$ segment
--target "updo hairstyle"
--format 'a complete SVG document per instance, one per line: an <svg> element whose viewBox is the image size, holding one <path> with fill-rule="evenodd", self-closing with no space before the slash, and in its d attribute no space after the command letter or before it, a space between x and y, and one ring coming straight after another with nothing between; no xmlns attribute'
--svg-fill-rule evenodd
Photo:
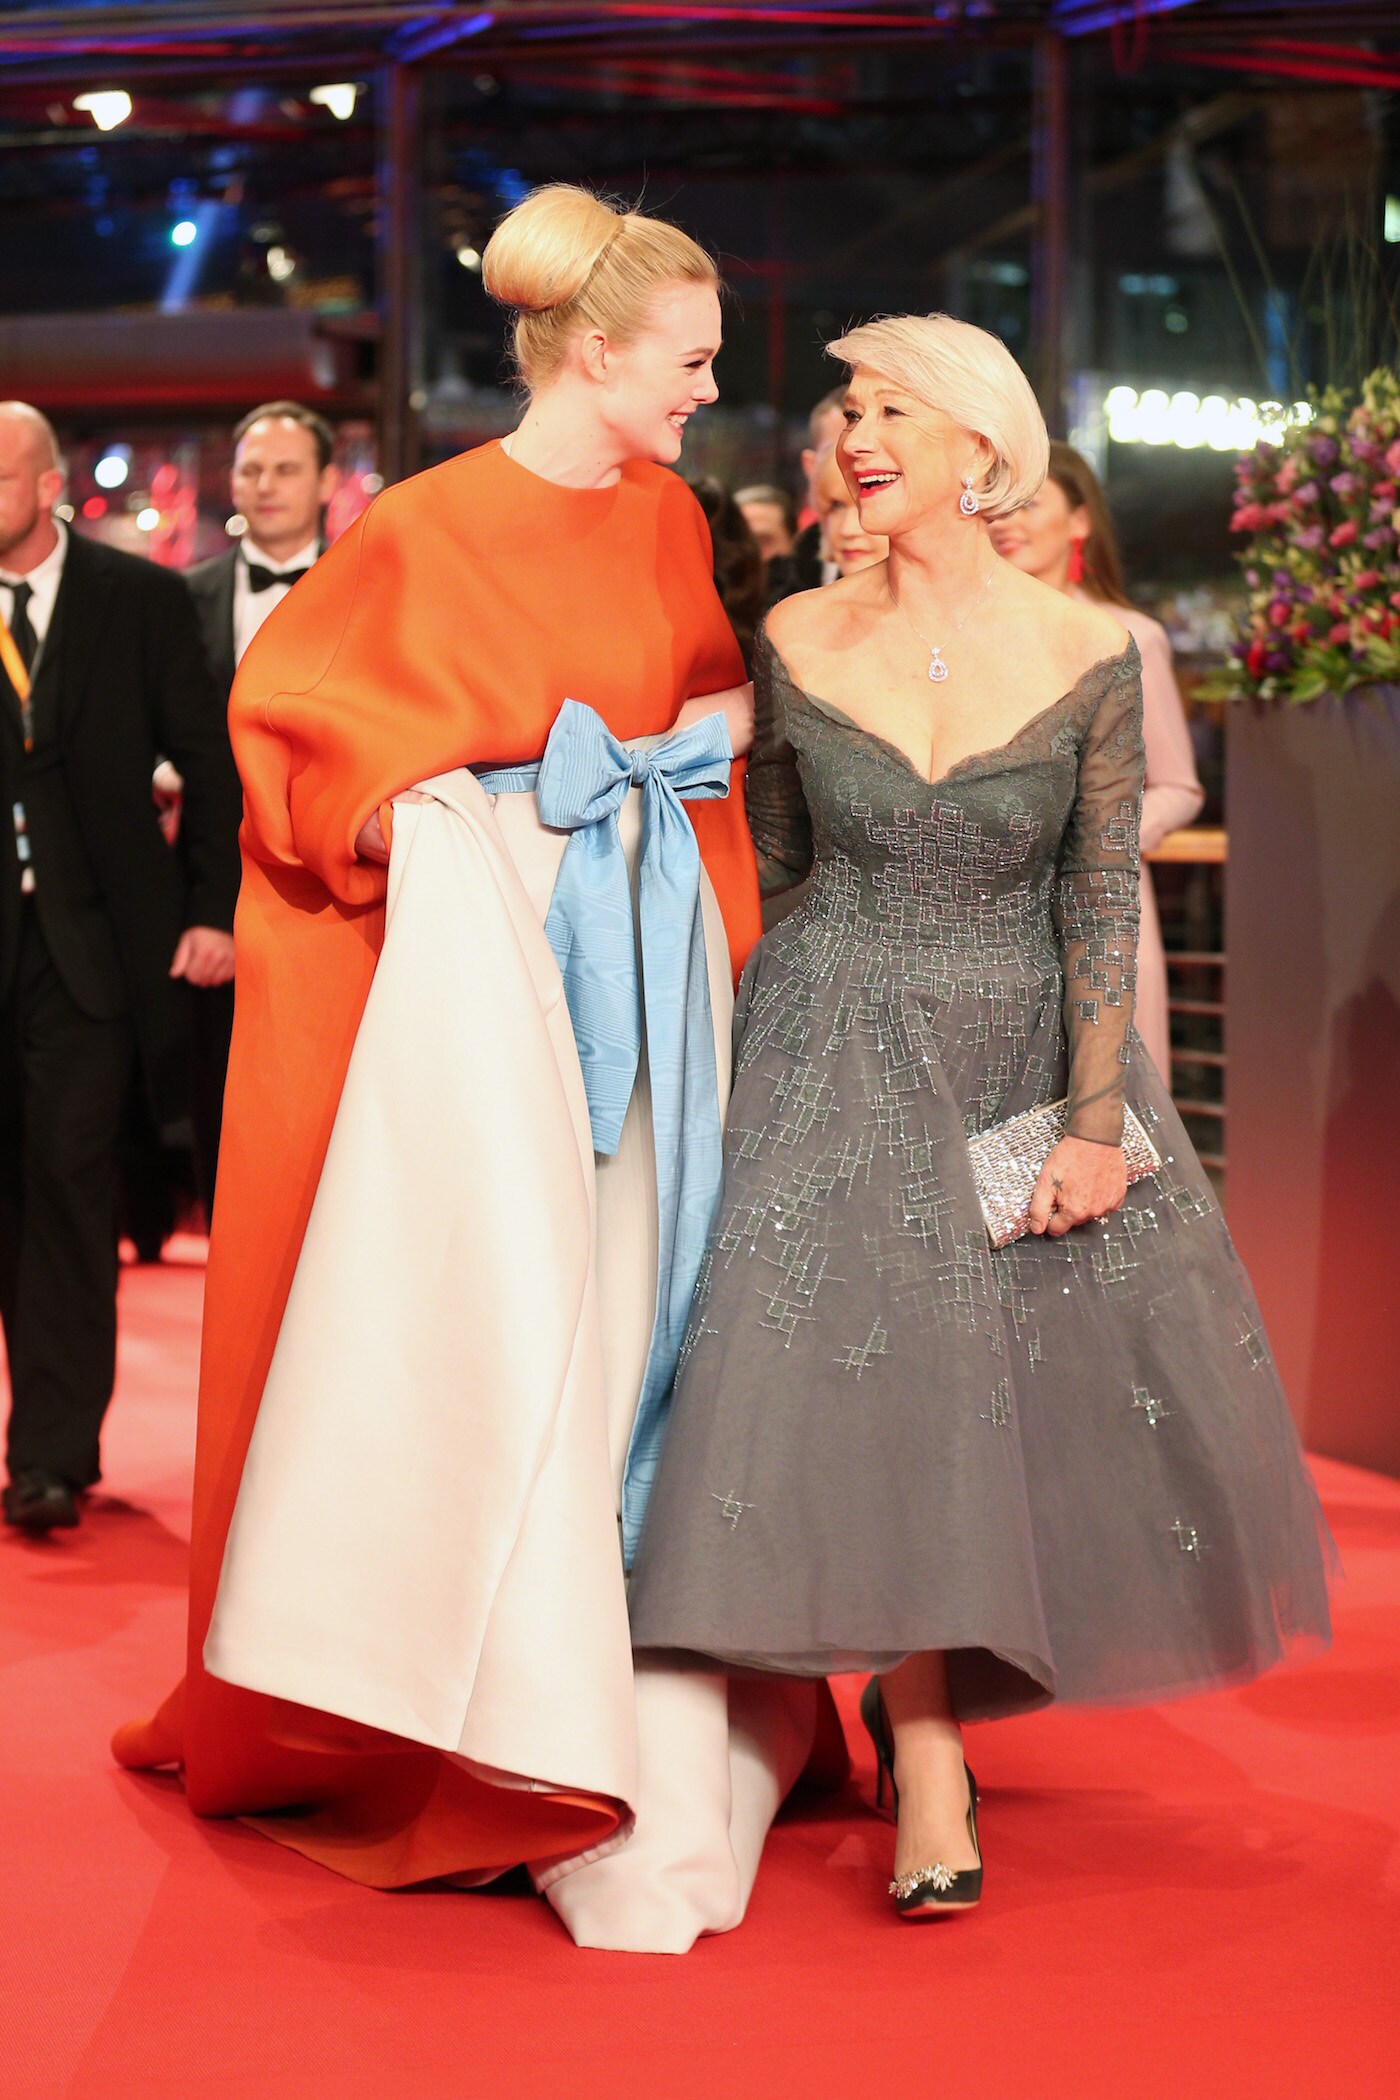
<svg viewBox="0 0 1400 2100"><path fill-rule="evenodd" d="M825 347L854 370L857 365L899 386L920 401L947 414L960 427L984 439L994 449L994 461L974 490L988 522L1018 509L1036 494L1046 478L1050 446L1045 423L1031 386L1010 352L996 335L944 314L890 316L857 328Z"/></svg>
<svg viewBox="0 0 1400 2100"><path fill-rule="evenodd" d="M502 220L483 252L483 282L492 299L515 311L514 358L525 387L533 392L549 384L562 367L570 341L579 334L600 329L613 344L625 345L645 329L656 293L676 283L719 284L715 263L693 239L669 223L617 207L581 187L556 183L536 190Z"/></svg>

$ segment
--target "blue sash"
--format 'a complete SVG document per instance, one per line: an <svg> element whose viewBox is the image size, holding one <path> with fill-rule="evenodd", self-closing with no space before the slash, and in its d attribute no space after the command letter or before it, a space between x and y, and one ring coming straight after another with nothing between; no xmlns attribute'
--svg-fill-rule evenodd
<svg viewBox="0 0 1400 2100"><path fill-rule="evenodd" d="M538 764L481 771L480 784L491 795L534 792L541 823L569 833L544 928L560 969L587 1093L594 1148L605 1155L616 1153L645 1038L652 1097L659 1221L657 1297L652 1336L624 1475L622 1505L624 1557L630 1567L662 1447L678 1356L721 1184L722 1130L700 892L701 855L682 800L724 798L729 792L732 752L725 718L718 712L642 750L626 750L592 708L566 700ZM634 785L643 796L637 918L616 814Z"/></svg>

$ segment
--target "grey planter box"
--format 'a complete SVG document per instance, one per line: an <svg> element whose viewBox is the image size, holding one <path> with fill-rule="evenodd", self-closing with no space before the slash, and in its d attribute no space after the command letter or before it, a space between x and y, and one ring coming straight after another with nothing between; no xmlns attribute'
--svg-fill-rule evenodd
<svg viewBox="0 0 1400 2100"><path fill-rule="evenodd" d="M1229 1223L1254 1284L1304 1442L1315 1451L1400 1475L1400 688L1384 687L1271 712L1230 711L1227 781L1228 856L1226 890Z"/></svg>

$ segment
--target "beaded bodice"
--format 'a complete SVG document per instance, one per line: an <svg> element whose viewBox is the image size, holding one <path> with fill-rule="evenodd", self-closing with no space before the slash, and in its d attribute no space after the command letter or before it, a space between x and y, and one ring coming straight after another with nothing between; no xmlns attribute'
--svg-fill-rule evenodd
<svg viewBox="0 0 1400 2100"><path fill-rule="evenodd" d="M794 682L764 635L755 657L756 734L749 776L749 811L766 892L811 876L802 911L778 930L784 942L863 955L865 980L943 985L948 999L977 995L1009 1008L1034 1001L1048 980L1060 978L1069 1054L1070 1129L1077 1135L1117 1142L1132 1009L1138 893L1137 830L1143 771L1140 664L1135 645L1096 665L1002 746L972 755L929 783L897 749Z"/></svg>

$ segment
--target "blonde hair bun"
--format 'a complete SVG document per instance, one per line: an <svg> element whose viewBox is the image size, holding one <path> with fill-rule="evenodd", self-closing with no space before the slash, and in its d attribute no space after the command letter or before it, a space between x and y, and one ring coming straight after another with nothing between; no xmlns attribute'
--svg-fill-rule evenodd
<svg viewBox="0 0 1400 2100"><path fill-rule="evenodd" d="M648 326L655 298L668 286L686 282L719 284L714 261L689 235L665 221L620 208L581 187L555 183L536 190L506 215L488 242L483 255L483 282L492 299L515 311L514 346L516 367L528 391L539 391L560 373L574 338L598 329L616 346L632 341Z"/></svg>
<svg viewBox="0 0 1400 2100"><path fill-rule="evenodd" d="M573 302L579 295L605 251L624 223L625 215L593 193L574 185L554 184L537 189L502 220L486 246L482 261L483 286L499 304L523 313L544 313Z"/></svg>

